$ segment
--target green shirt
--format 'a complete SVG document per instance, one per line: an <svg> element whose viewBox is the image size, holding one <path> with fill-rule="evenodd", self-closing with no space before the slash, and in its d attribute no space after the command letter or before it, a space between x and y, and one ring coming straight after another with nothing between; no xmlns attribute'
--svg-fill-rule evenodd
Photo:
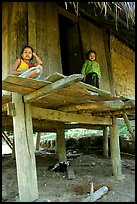
<svg viewBox="0 0 137 204"><path fill-rule="evenodd" d="M93 61L86 59L86 60L83 65L81 72L84 76L88 74L93 72L97 73L99 79L101 76L100 66L95 60Z"/></svg>

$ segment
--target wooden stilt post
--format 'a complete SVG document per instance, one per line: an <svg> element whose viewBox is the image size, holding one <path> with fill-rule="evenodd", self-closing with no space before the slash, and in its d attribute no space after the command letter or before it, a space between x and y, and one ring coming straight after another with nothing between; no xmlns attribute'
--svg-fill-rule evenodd
<svg viewBox="0 0 137 204"><path fill-rule="evenodd" d="M119 136L118 129L117 118L114 116L112 119L112 126L110 126L110 148L111 152L110 150L112 165L112 172L114 177L118 180L120 180L124 178L124 175L122 175L122 169L121 158L120 153Z"/></svg>
<svg viewBox="0 0 137 204"><path fill-rule="evenodd" d="M39 150L40 144L40 132L37 132L36 145L36 150Z"/></svg>
<svg viewBox="0 0 137 204"><path fill-rule="evenodd" d="M31 110L30 104L24 104L22 98L22 94L12 93L12 103L13 101L15 107L15 111L13 111L13 123L15 142L16 165L17 169L17 175L19 194L19 198L20 202L32 202L38 199L38 194L37 177L36 173L35 154L34 147L32 123Z"/></svg>
<svg viewBox="0 0 137 204"><path fill-rule="evenodd" d="M57 149L58 159L59 157L59 162L65 162L67 161L66 150L65 138L64 131L64 126L60 124L59 126L58 124L57 131L56 146L57 144L56 148L57 147L56 151Z"/></svg>
<svg viewBox="0 0 137 204"><path fill-rule="evenodd" d="M15 159L15 144L14 139L15 139L13 135L13 147L11 157L13 159Z"/></svg>
<svg viewBox="0 0 137 204"><path fill-rule="evenodd" d="M104 126L103 131L103 156L106 158L108 158L108 137L107 130L107 126Z"/></svg>

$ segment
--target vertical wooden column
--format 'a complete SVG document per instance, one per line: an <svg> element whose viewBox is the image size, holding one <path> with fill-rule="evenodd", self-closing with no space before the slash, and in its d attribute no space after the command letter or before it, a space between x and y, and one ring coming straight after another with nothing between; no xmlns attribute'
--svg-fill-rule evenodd
<svg viewBox="0 0 137 204"><path fill-rule="evenodd" d="M117 118L114 116L112 119L112 126L110 126L110 148L111 152L110 150L112 165L112 172L114 177L118 180L120 180L124 178L124 175L122 175L122 169L121 158L120 153L119 136L118 129Z"/></svg>
<svg viewBox="0 0 137 204"><path fill-rule="evenodd" d="M103 156L106 158L108 158L108 137L107 130L107 126L104 126L103 131Z"/></svg>
<svg viewBox="0 0 137 204"><path fill-rule="evenodd" d="M30 104L24 104L22 98L22 94L12 93L12 102L13 102L15 106L15 110L13 114L13 125L14 131L16 162L17 171L17 175L19 194L19 198L20 202L30 202L35 201L38 197L37 177L36 172L35 156L34 147L33 136L32 121Z"/></svg>
<svg viewBox="0 0 137 204"><path fill-rule="evenodd" d="M36 145L36 150L39 150L40 144L40 132L37 132Z"/></svg>
<svg viewBox="0 0 137 204"><path fill-rule="evenodd" d="M15 142L14 141L15 137L13 135L13 147L11 157L13 159L15 159Z"/></svg>
<svg viewBox="0 0 137 204"><path fill-rule="evenodd" d="M64 126L60 124L59 126L58 124L57 131L56 146L56 151L58 155L59 161L60 162L65 162L67 161L66 150L65 137L64 130Z"/></svg>

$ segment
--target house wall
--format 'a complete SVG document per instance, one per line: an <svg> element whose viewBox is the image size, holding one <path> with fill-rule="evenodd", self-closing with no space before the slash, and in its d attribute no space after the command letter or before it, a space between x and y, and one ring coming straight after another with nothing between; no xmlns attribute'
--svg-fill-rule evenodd
<svg viewBox="0 0 137 204"><path fill-rule="evenodd" d="M61 56L60 37L59 29L58 8L55 2L8 2L3 2L2 5L2 79L11 73L11 68L17 58L20 57L20 53L23 47L27 44L33 47L35 52L40 56L43 62L44 68L42 78L43 80L46 76L55 72L63 73L62 66ZM72 56L74 52L70 53L70 59L72 65L74 62L74 65L70 70L71 73L80 73L82 61L84 62L86 52L90 49L94 49L97 53L97 60L101 66L101 70L102 76L100 84L100 88L104 90L113 92L114 88L117 95L125 95L133 98L135 95L134 91L135 79L135 66L134 68L135 60L135 53L126 46L111 36L110 41L111 52L109 52L109 47L106 33L101 29L92 23L85 19L81 17L79 20L79 29L77 30L78 34L73 33L77 29L71 29L74 37L71 39L69 36L68 40L71 40L70 49L68 50L75 48L75 52L79 54ZM74 40L80 36L80 44L79 42ZM78 56L80 57L77 68L76 68ZM80 52L76 49L81 49L81 52ZM76 28L75 24L73 27ZM71 33L68 35L71 36Z"/></svg>
<svg viewBox="0 0 137 204"><path fill-rule="evenodd" d="M2 64L2 78L4 78L11 73L11 69L16 59L20 57L21 50L26 44L30 45L42 60L44 69L42 78L56 71L57 72L62 73L61 57L60 50L59 36L58 21L58 15L57 10L56 3L44 2L36 2L38 3L30 2L3 2L2 5Z"/></svg>
<svg viewBox="0 0 137 204"><path fill-rule="evenodd" d="M113 76L115 87L115 91L116 95L122 95L131 98L135 99L135 55L134 51L122 43L113 36L110 37L111 59Z"/></svg>
<svg viewBox="0 0 137 204"><path fill-rule="evenodd" d="M108 66L107 60L109 60L109 58L107 59L106 47L104 47L109 45L105 44L104 35L103 30L98 27L92 23L82 18L80 20L80 27L81 37L83 52L83 58L85 58L87 52L91 49L95 50L97 54L97 61L99 62L101 69L101 73L100 88L105 90L107 91L111 91L109 74L109 70L112 67Z"/></svg>

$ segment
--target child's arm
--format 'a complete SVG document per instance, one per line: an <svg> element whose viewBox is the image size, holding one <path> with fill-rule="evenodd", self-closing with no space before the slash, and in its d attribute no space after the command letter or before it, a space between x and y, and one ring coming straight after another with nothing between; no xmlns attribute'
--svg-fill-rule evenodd
<svg viewBox="0 0 137 204"><path fill-rule="evenodd" d="M21 72L17 71L17 68L20 63L20 59L17 59L15 62L15 63L12 68L11 70L11 74L16 75L17 76L21 74Z"/></svg>
<svg viewBox="0 0 137 204"><path fill-rule="evenodd" d="M37 56L35 52L33 52L33 56L35 57L36 61L36 62L35 66L40 65L42 65L42 59L41 61L40 57Z"/></svg>
<svg viewBox="0 0 137 204"><path fill-rule="evenodd" d="M85 61L82 67L81 74L85 76L84 77L83 81L87 80L86 79L86 71L87 65L87 61Z"/></svg>

